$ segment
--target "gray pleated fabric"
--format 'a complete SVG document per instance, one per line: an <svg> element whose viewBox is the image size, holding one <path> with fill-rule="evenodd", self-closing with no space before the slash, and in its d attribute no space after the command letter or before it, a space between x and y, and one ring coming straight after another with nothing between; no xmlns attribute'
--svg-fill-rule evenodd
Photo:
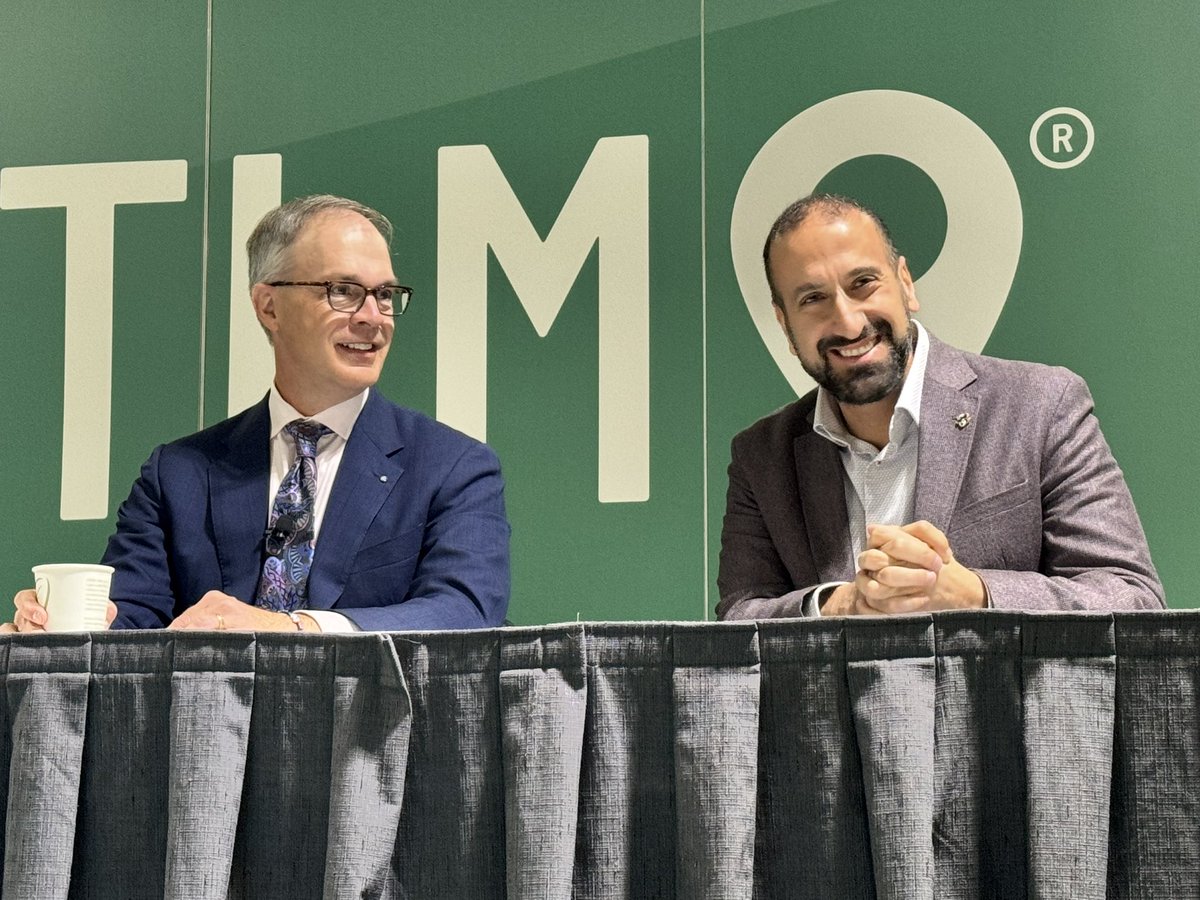
<svg viewBox="0 0 1200 900"><path fill-rule="evenodd" d="M762 663L762 693L759 741L759 797L755 897L772 900L821 900L832 897L861 900L875 897L863 778L847 679L843 624L839 619L804 622L759 622Z"/></svg>
<svg viewBox="0 0 1200 900"><path fill-rule="evenodd" d="M941 900L1005 900L1026 895L1025 772L1023 749L1016 737L1022 733L1021 656L1021 614L992 611L947 613L934 617L934 635L937 651L937 679L934 727L934 896Z"/></svg>
<svg viewBox="0 0 1200 900"><path fill-rule="evenodd" d="M249 900L270 895L303 900L322 897L329 806L334 694L336 643L302 640L280 634L262 634L256 641L254 693L242 804L233 857L230 897Z"/></svg>
<svg viewBox="0 0 1200 900"><path fill-rule="evenodd" d="M1200 613L1028 614L985 611L880 619L701 624L579 624L460 633L324 635L138 632L0 637L0 795L5 801L3 896L7 898L426 900L533 900L897 898L1200 898Z"/></svg>
<svg viewBox="0 0 1200 900"><path fill-rule="evenodd" d="M671 625L660 624L599 625L588 625L589 690L579 798L580 806L574 874L576 900L635 900L683 896L676 891L675 743L672 704Z"/></svg>
<svg viewBox="0 0 1200 900"><path fill-rule="evenodd" d="M499 684L500 631L396 635L395 646L411 697L413 717L399 833L393 863L403 894L414 900L502 900L506 892L504 787Z"/></svg>
<svg viewBox="0 0 1200 900"><path fill-rule="evenodd" d="M171 644L155 638L151 633L115 633L91 644L91 676L81 773L81 789L76 831L77 836L70 896L82 898L163 898L171 778L170 780ZM110 727L115 722L123 723L120 730Z"/></svg>
<svg viewBox="0 0 1200 900"><path fill-rule="evenodd" d="M232 861L244 783L255 682L256 643L253 635L230 632L186 633L172 637L173 663L170 679L169 731L169 812L164 897L168 900L223 900L229 893ZM157 633L147 632L144 637L153 638Z"/></svg>
<svg viewBox="0 0 1200 900"><path fill-rule="evenodd" d="M1022 624L1024 700L1024 725L1027 784L1029 896L1038 900L1085 900L1106 896L1116 668L1112 616L1097 614L1026 614Z"/></svg>
<svg viewBox="0 0 1200 900"><path fill-rule="evenodd" d="M500 684L502 716L505 801L507 900L570 900L579 803L579 790L587 700L586 649L583 625L519 631L505 637L501 650Z"/></svg>
<svg viewBox="0 0 1200 900"><path fill-rule="evenodd" d="M88 705L90 642L86 635L65 634L40 637L9 643L6 691L11 750L2 897L11 900L55 900L68 897L77 825L78 797Z"/></svg>
<svg viewBox="0 0 1200 900"><path fill-rule="evenodd" d="M932 620L926 615L889 619L876 617L845 620L847 673L853 716L861 759L877 897L889 900L933 899L933 851L932 847L935 673Z"/></svg>
<svg viewBox="0 0 1200 900"><path fill-rule="evenodd" d="M333 690L333 722L327 843L324 864L324 900L378 900L398 896L391 864L404 794L412 720L412 704L394 645L388 635L372 634L338 641Z"/></svg>
<svg viewBox="0 0 1200 900"><path fill-rule="evenodd" d="M1119 614L1114 617L1117 670L1115 712L1116 717L1108 889L1108 897L1146 900L1200 897L1200 616L1189 612L1171 612L1148 621L1146 616Z"/></svg>
<svg viewBox="0 0 1200 900"><path fill-rule="evenodd" d="M758 633L752 622L715 626L675 626L672 636L673 649L672 698L674 716L677 859L677 895L698 900L745 900L751 896L753 883L759 719L760 675Z"/></svg>

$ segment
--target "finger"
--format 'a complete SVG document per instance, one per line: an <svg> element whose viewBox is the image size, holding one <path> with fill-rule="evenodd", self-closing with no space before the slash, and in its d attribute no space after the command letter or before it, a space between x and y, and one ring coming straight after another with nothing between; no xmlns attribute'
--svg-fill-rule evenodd
<svg viewBox="0 0 1200 900"><path fill-rule="evenodd" d="M924 520L919 520L903 527L904 532L917 538L931 548L944 563L949 563L954 558L947 538L944 533L929 522Z"/></svg>
<svg viewBox="0 0 1200 900"><path fill-rule="evenodd" d="M924 595L927 589L923 587L893 587L879 580L876 573L866 572L860 572L856 575L855 586L859 594L867 603L873 613L880 611L880 605L890 598L899 598ZM919 572L924 570L909 570Z"/></svg>
<svg viewBox="0 0 1200 900"><path fill-rule="evenodd" d="M929 595L926 590L919 587L900 588L887 585L875 576L879 573L861 572L856 575L855 585L860 602L859 614L880 615L888 615L926 608L929 602ZM923 570L905 570L909 572L920 572Z"/></svg>
<svg viewBox="0 0 1200 900"><path fill-rule="evenodd" d="M0 626L0 633L17 633L19 628L13 623L2 623Z"/></svg>
<svg viewBox="0 0 1200 900"><path fill-rule="evenodd" d="M882 550L878 549L867 549L860 553L856 561L858 570L870 572L874 572L894 563L890 556Z"/></svg>
<svg viewBox="0 0 1200 900"><path fill-rule="evenodd" d="M39 618L36 622L24 609L18 609L14 617L13 623L15 630L24 633L40 633L46 631L47 614L39 607L31 613Z"/></svg>
<svg viewBox="0 0 1200 900"><path fill-rule="evenodd" d="M937 582L938 574L927 569L898 565L888 565L872 573L873 579L879 584L898 591L909 591L916 590L922 593L929 593Z"/></svg>
<svg viewBox="0 0 1200 900"><path fill-rule="evenodd" d="M885 543L904 533L899 526L876 524L869 524L866 526L868 547L875 548L881 547Z"/></svg>
<svg viewBox="0 0 1200 900"><path fill-rule="evenodd" d="M111 600L107 602L106 615L106 624L111 625L118 613L118 610L115 604Z"/></svg>
<svg viewBox="0 0 1200 900"><path fill-rule="evenodd" d="M32 590L22 590L14 598L14 604L16 608L16 616L13 622L20 627L26 624L34 625L39 629L44 627L49 619L46 611L37 600L36 593Z"/></svg>
<svg viewBox="0 0 1200 900"><path fill-rule="evenodd" d="M864 596L864 601L873 614L893 615L918 612L928 608L930 601L929 595L918 594L903 596L891 596L879 599L873 599L868 596Z"/></svg>
<svg viewBox="0 0 1200 900"><path fill-rule="evenodd" d="M897 563L920 567L935 572L940 571L944 561L936 551L918 537L893 526L882 526L870 531L870 548L881 550L892 558L893 564Z"/></svg>

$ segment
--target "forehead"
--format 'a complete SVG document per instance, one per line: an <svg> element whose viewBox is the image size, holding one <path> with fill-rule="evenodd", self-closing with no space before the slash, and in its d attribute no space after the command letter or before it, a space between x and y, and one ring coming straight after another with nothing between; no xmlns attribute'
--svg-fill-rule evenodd
<svg viewBox="0 0 1200 900"><path fill-rule="evenodd" d="M376 228L362 215L348 210L334 210L317 215L303 226L291 247L291 261L326 268L345 268L349 271L365 266L384 266L390 268L390 255L386 241Z"/></svg>
<svg viewBox="0 0 1200 900"><path fill-rule="evenodd" d="M876 223L863 213L853 209L845 211L815 211L797 226L777 239L772 246L770 256L773 271L779 268L808 270L833 267L840 270L870 265L880 268L890 268L890 255L885 241Z"/></svg>

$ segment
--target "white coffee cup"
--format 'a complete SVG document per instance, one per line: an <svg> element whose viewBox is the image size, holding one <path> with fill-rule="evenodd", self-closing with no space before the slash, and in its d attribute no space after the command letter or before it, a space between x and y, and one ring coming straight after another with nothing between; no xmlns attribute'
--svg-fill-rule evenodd
<svg viewBox="0 0 1200 900"><path fill-rule="evenodd" d="M108 628L107 613L113 567L94 564L47 564L33 567L37 600L47 610L48 616L46 630L52 632L103 630Z"/></svg>

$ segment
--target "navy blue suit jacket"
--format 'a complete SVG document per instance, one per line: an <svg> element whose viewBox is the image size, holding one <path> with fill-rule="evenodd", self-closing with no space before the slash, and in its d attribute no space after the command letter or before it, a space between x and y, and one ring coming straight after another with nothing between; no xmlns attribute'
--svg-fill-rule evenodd
<svg viewBox="0 0 1200 900"><path fill-rule="evenodd" d="M322 523L309 580L309 608L335 610L370 631L485 627L503 623L509 597L509 535L499 463L491 448L419 413L391 403L372 389L347 443ZM269 413L266 399L244 412L200 432L155 449L119 511L116 531L109 541L103 562L115 567L111 595L119 610L113 628L162 627L212 589L252 602L261 569L269 499Z"/></svg>

